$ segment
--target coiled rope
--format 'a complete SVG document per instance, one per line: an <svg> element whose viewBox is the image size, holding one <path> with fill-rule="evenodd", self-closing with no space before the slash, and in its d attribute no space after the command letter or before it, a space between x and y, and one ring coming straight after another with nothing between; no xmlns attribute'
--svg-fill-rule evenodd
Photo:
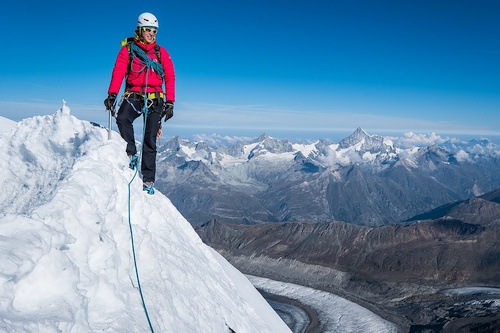
<svg viewBox="0 0 500 333"><path fill-rule="evenodd" d="M158 62L156 62L152 59L147 56L143 49L142 49L135 43L131 43L130 45L130 49L132 53L133 56L138 55L138 56L144 64L146 68L150 68L159 74L162 78L164 77L164 73L162 65ZM146 81L147 83L147 78Z"/></svg>

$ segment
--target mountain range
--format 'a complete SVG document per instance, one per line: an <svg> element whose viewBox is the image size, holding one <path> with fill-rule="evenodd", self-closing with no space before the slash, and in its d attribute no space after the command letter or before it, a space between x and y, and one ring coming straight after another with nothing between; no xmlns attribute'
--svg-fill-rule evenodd
<svg viewBox="0 0 500 333"><path fill-rule="evenodd" d="M204 142L192 142L176 137L160 148L157 184L194 226L204 242L214 248L242 272L332 292L360 304L409 332L490 332L500 321L496 297L485 295L459 296L447 293L449 289L483 286L498 287L500 279L500 206L499 202L500 174L500 148L486 139L465 142L454 140L423 146L399 145L389 138L369 134L360 128L336 144L321 140L309 144L295 143L263 134L255 139L231 145L211 146Z"/></svg>
<svg viewBox="0 0 500 333"><path fill-rule="evenodd" d="M263 134L256 139L231 145L211 146L204 142L191 142L176 136L159 149L158 169L156 186L171 199L174 204L192 224L199 225L213 219L223 223L254 224L273 222L325 222L333 220L368 226L377 226L398 222L448 203L474 197L500 187L500 147L485 139L466 142L452 140L426 146L399 146L390 139L366 133L362 128L358 128L351 135L336 143L321 140L311 143L293 143L286 139L279 139Z"/></svg>
<svg viewBox="0 0 500 333"><path fill-rule="evenodd" d="M242 272L255 276L272 278L335 293L363 306L391 322L417 333L438 325L443 331L488 332L500 325L500 301L489 293L497 293L500 267L499 254L500 193L498 189L483 194L484 190L496 182L496 174L491 170L498 162L498 148L488 141L446 142L438 146L400 148L387 138L370 136L360 128L337 145L321 141L310 144L296 144L264 135L250 142L213 148L204 142L192 143L176 137L160 149L159 164L166 183L173 180L187 207L202 219L212 216L210 222L196 223L196 235L185 219L160 191L153 197L141 192L140 180L127 166L123 141L118 138L106 141L107 131L74 118L64 105L55 115L34 117L19 123L0 121L0 148L6 158L1 161L4 187L23 190L0 194L3 249L2 294L7 301L1 309L0 327L7 331L37 331L45 329L91 331L96 329L121 330L140 325L139 332L148 330L137 290L139 275L132 274L136 251L153 325L179 331L270 331L288 331L244 277L202 241L214 248ZM310 188L316 189L322 178L329 178L349 187L342 175L349 174L343 169L357 170L358 175L373 175L402 166L410 173L425 170L435 178L450 173L451 178L466 174L467 166L472 175L460 180L466 189L464 198L394 222L382 221L380 225L370 225L361 219L357 223L335 219L319 220L308 218L307 211ZM268 207L276 206L281 201L280 209L290 214L279 219ZM268 209L261 220L255 220L254 205ZM188 206L193 202L202 207L218 208L212 214ZM278 193L278 188L284 196L261 200L267 192ZM464 287L481 290L470 297ZM292 199L301 187L305 196ZM293 193L288 196L287 186L291 184ZM315 204L325 201L324 197L317 197ZM190 317L187 322L176 319Z"/></svg>

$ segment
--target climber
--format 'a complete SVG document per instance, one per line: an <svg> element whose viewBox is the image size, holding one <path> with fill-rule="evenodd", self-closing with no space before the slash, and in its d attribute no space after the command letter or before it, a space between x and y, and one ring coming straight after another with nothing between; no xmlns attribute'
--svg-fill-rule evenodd
<svg viewBox="0 0 500 333"><path fill-rule="evenodd" d="M116 121L121 137L127 142L126 151L129 158L129 165L130 169L136 169L140 159L143 182L143 190L150 194L154 194L154 185L156 174L156 141L157 135L161 135L161 120L166 121L172 117L175 98L175 74L172 60L166 49L156 44L156 36L159 26L157 18L152 13L142 13L138 18L137 25L134 36L125 39L119 52L113 69L107 97L104 101L107 110L114 114L117 96L121 88L123 81L126 77L125 87L116 117ZM138 155L134 135L133 121L143 115L144 125L142 152L142 158Z"/></svg>

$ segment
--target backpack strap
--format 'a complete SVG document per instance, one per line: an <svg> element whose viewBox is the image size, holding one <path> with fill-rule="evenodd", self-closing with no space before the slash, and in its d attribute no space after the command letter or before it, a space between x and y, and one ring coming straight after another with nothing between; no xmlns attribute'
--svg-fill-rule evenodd
<svg viewBox="0 0 500 333"><path fill-rule="evenodd" d="M161 57L160 46L157 44L158 45L154 45L156 46L154 47L157 58L159 63L161 63Z"/></svg>
<svg viewBox="0 0 500 333"><path fill-rule="evenodd" d="M134 39L134 37L126 37L128 38L124 38L120 43L122 47L125 46L126 46L128 51L129 57L129 61L127 71L125 76L125 80L126 84L125 87L125 91L126 91L131 87L127 86L127 79L130 72L133 59L133 57L131 49L131 44Z"/></svg>
<svg viewBox="0 0 500 333"><path fill-rule="evenodd" d="M164 74L163 70L163 67L161 61L161 54L160 47L157 43L154 48L155 50L156 55L158 60L158 63L162 68L161 76L162 80L162 86L165 82Z"/></svg>

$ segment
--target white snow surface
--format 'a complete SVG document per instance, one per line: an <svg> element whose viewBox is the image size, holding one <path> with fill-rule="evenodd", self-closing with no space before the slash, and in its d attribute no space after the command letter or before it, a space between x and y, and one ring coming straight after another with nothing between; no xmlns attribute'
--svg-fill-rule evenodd
<svg viewBox="0 0 500 333"><path fill-rule="evenodd" d="M153 196L143 192L141 178L129 169L124 142L115 131L110 141L106 130L74 117L65 105L54 115L32 117L13 124L0 118L0 178L2 185L0 198L0 332L151 332L148 317L155 332L230 332L230 328L236 332L291 332L286 325L244 276L213 250L204 245L191 226L166 197L158 191ZM134 266L134 254L134 250L146 311L142 304Z"/></svg>
<svg viewBox="0 0 500 333"><path fill-rule="evenodd" d="M17 123L11 120L4 117L0 116L0 134L3 133L9 132L14 129L17 125Z"/></svg>

